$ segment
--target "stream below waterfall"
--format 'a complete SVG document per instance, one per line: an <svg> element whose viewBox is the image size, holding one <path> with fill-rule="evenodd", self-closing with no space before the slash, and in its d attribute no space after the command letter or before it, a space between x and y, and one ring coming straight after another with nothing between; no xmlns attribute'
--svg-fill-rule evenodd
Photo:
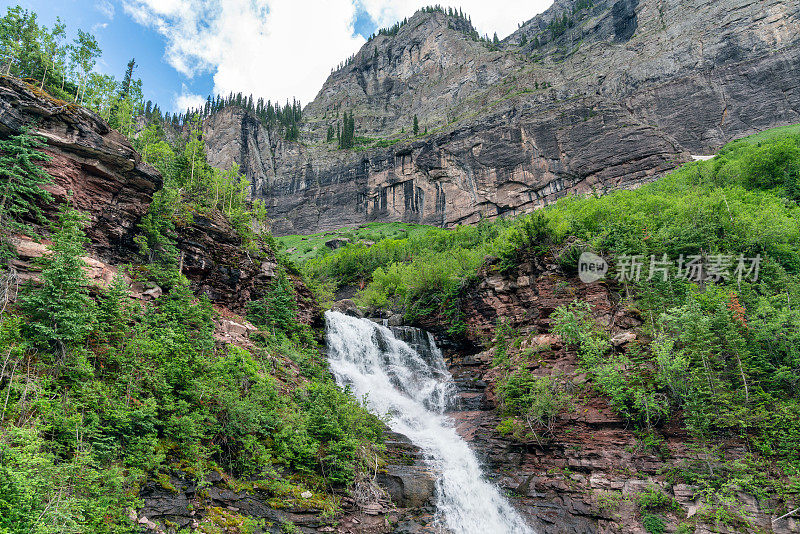
<svg viewBox="0 0 800 534"><path fill-rule="evenodd" d="M458 534L534 534L532 530L493 484L484 478L478 460L465 441L458 435L446 413L455 401L456 387L440 352L430 334L419 329L398 327L391 329L368 320L330 311L325 314L330 368L340 386L349 385L356 398L367 398L367 409L378 415L390 414L388 426L394 431L407 437L422 451L426 462L436 473L437 522L448 531Z"/></svg>

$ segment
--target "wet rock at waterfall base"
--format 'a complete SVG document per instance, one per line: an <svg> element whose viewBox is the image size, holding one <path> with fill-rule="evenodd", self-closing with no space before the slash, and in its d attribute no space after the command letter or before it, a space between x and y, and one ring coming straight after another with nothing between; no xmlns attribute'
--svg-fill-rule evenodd
<svg viewBox="0 0 800 534"><path fill-rule="evenodd" d="M385 472L378 475L377 481L389 494L393 503L402 508L416 508L424 506L434 499L436 487L436 477L434 472L429 468L417 466L388 466Z"/></svg>
<svg viewBox="0 0 800 534"><path fill-rule="evenodd" d="M368 409L376 414L389 414L388 425L394 432L394 442L404 443L397 436L403 436L421 451L425 467L421 468L411 457L408 466L401 465L387 466L377 478L398 506L424 507L428 503L432 503L430 514L418 515L396 532L438 532L526 534L533 532L499 488L485 477L481 463L455 426L459 423L449 417L449 412L458 402L453 376L449 373L441 351L428 331L410 327L385 327L372 320L355 318L336 311L330 311L325 314L330 369L340 386L349 387L356 397L366 399Z"/></svg>

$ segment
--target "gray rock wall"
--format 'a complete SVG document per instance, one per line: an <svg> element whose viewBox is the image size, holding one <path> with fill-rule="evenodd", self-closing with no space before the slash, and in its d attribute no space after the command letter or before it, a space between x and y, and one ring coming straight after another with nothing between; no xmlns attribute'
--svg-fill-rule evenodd
<svg viewBox="0 0 800 534"><path fill-rule="evenodd" d="M211 163L222 167L237 161L253 183L253 196L263 198L270 208L276 234L316 232L373 221L409 221L447 226L533 210L567 194L635 187L688 160L689 153L710 153L729 140L776 126L800 121L800 10L794 0L619 0L596 0L592 7L573 13L574 0L558 0L551 9L528 22L493 50L467 37L468 23L439 13L417 13L395 36L380 36L368 42L348 65L332 73L315 100L304 109L301 143L284 142L239 110L226 110L207 120L205 130ZM385 146L343 151L324 141L326 129L346 111L356 114L356 134L382 140ZM546 24L567 11L576 22L564 35L552 39ZM410 135L414 115L429 135ZM519 46L523 33L529 41L538 35L544 44Z"/></svg>

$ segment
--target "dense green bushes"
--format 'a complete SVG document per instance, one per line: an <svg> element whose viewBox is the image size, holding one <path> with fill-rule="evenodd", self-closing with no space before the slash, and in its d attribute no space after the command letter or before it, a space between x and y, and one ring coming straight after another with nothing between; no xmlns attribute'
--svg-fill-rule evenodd
<svg viewBox="0 0 800 534"><path fill-rule="evenodd" d="M133 528L124 509L135 504L139 485L148 477L159 478L163 472L178 469L202 479L209 469L222 469L236 477L268 480L266 488L274 488L277 506L308 488L320 494L351 484L366 459L381 448L383 424L334 383L309 331L297 321L294 288L283 271L265 298L253 304L254 320L266 328L251 350L216 342L213 335L215 313L207 299L195 297L186 284L177 281L170 291L143 309L129 301L126 285L121 278L92 297L83 268L85 216L67 205L63 208L41 276L43 283L27 287L18 309L0 318L0 405L3 430L0 439L0 522L3 532L127 532ZM332 498L315 499L330 510ZM285 468L293 481L280 481Z"/></svg>
<svg viewBox="0 0 800 534"><path fill-rule="evenodd" d="M568 407L572 400L564 381L558 377L546 376L537 377L524 367L509 369L497 382L497 391L502 407L504 415L519 418L526 423L527 428L523 430L516 425L514 419L505 419L497 429L505 434L514 434L521 438L532 437L541 443L543 439L551 437L553 425L560 412Z"/></svg>
<svg viewBox="0 0 800 534"><path fill-rule="evenodd" d="M726 145L713 160L687 164L657 181L633 191L619 191L600 197L567 197L533 215L448 231L437 229L408 238L382 241L371 247L354 245L312 260L306 266L307 275L340 284L366 283L358 298L363 304L400 309L411 319L435 315L457 333L463 289L482 266L505 271L534 256L549 256L571 276L581 251L591 250L612 260L608 279L616 277L614 257L640 255L644 264L640 280L619 280L626 304L645 319L637 340L624 350L614 348L607 333L595 323L590 307L581 301L558 309L552 315L553 330L576 352L592 386L641 434L643 443L658 449L658 428L677 419L688 428L699 452L715 460L682 466L669 475L698 486L720 522L745 521L735 509L737 487L755 494L795 498L800 488L800 378L800 209L797 202L800 137L796 127L779 129ZM526 369L531 354L520 352L506 324L501 321L496 332L494 365L498 367L497 394L506 418L497 429L520 439L545 439L560 411L568 408L573 397L559 377L536 376ZM758 280L730 275L691 281L679 276L674 263L668 279L648 279L649 257L674 260L696 256L709 261L716 256L761 258ZM731 437L742 439L752 454L745 459L730 460L714 444ZM660 531L663 521L657 510L644 509L650 531ZM498 259L485 264L487 255Z"/></svg>

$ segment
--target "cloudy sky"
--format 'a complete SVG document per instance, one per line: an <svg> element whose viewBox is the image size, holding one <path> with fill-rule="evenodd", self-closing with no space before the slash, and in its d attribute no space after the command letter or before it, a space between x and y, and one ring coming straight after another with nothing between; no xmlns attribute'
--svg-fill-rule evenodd
<svg viewBox="0 0 800 534"><path fill-rule="evenodd" d="M59 16L66 24L71 35L79 28L93 31L104 53L96 69L120 77L129 59L135 56L138 66L136 75L142 78L146 97L156 102L165 110L177 111L204 101L207 95L241 92L274 100L296 97L304 104L313 99L334 66L358 50L370 34L411 15L419 8L438 1L394 0L22 0L11 2L0 0L4 13L7 6L18 4L37 13L43 23L49 25ZM464 0L451 6L463 8L481 34L507 36L520 24L547 8L553 0Z"/></svg>

